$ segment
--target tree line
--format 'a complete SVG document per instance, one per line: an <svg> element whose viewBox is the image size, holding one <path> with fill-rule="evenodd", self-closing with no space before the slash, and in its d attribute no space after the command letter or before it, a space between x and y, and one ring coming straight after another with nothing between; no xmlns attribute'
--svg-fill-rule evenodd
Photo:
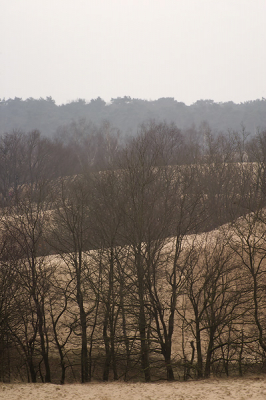
<svg viewBox="0 0 266 400"><path fill-rule="evenodd" d="M151 121L139 128L138 136L121 143L108 124L86 136L70 128L68 142L51 141L35 131L26 134L16 131L2 136L0 145L1 233L0 260L0 375L2 380L20 379L35 382L82 381L120 379L129 380L184 379L244 373L265 368L266 337L265 302L265 249L265 176L266 132L261 132L250 141L244 128L238 133L216 136L207 128L202 138L192 134L185 136L175 125Z"/></svg>
<svg viewBox="0 0 266 400"><path fill-rule="evenodd" d="M47 137L53 138L58 130L74 121L85 120L94 124L98 127L107 120L125 136L136 135L140 124L150 119L155 119L159 122L164 120L168 123L175 122L180 129L185 130L194 127L200 131L206 122L214 132L225 132L229 129L238 131L240 124L244 124L251 133L255 136L257 129L266 129L266 102L264 98L237 104L232 101L217 103L212 100L199 100L189 106L172 98L160 98L156 100L146 100L126 96L111 99L109 104L99 97L88 101L78 99L65 104L57 105L54 100L50 97L36 99L30 98L23 100L17 97L13 99L0 99L0 134L17 129L21 129L25 131L39 130Z"/></svg>

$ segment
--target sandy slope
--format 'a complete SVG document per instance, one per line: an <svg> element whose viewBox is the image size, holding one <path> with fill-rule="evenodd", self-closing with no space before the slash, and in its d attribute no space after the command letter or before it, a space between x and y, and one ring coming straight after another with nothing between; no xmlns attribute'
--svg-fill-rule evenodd
<svg viewBox="0 0 266 400"><path fill-rule="evenodd" d="M258 377L238 379L226 379L222 380L214 379L196 382L197 381L168 383L153 383L149 384L137 383L93 383L84 385L78 384L66 385L62 386L50 384L0 384L0 400L18 400L22 399L33 400L48 400L58 399L71 400L75 399L82 400L87 400L91 399L98 400L197 400L218 400L222 399L243 400L249 399L262 400L266 400L266 377Z"/></svg>

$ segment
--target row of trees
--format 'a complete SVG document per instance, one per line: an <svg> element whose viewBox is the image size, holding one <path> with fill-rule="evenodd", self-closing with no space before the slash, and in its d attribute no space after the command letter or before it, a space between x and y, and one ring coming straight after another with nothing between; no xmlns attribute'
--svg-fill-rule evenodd
<svg viewBox="0 0 266 400"><path fill-rule="evenodd" d="M25 145L26 162L31 161L23 182L12 178L9 183L12 195L4 199L1 211L0 336L1 378L7 380L18 376L29 381L76 380L87 382L93 378L102 379L169 379L196 377L209 377L211 373L230 373L237 369L241 375L250 366L265 364L266 339L265 300L265 190L263 132L248 146L257 162L235 163L237 147L244 144L245 135L215 138L207 131L203 143L185 141L174 125L151 123L142 127L138 137L119 147L115 139L105 136L104 169L97 169L97 164L83 163L78 175L60 176L47 156L40 157L37 151L52 145L35 133L6 135L2 140L18 138L22 144L34 142L33 150ZM193 163L178 162L191 142L191 153L195 155ZM19 164L18 172L24 171L23 165ZM59 156L66 148L60 146Z"/></svg>
<svg viewBox="0 0 266 400"><path fill-rule="evenodd" d="M32 183L41 179L55 179L61 176L67 176L81 173L89 169L95 171L120 168L116 161L117 156L130 140L125 141L122 134L107 122L97 127L91 123L87 123L85 119L78 122L73 122L58 129L57 135L53 140L42 136L37 129L26 134L18 129L0 136L0 206L7 205L11 194L16 192L16 188L24 184ZM169 140L168 146L174 146L167 164L174 165L194 164L207 162L210 164L212 158L214 162L228 163L248 161L253 162L260 162L265 155L261 153L265 147L263 134L258 134L255 138L242 126L240 131L230 131L226 134L214 135L208 124L203 124L199 130L193 128L181 131L175 124L157 123L152 121L149 129L167 133ZM139 134L149 128L144 125L139 130Z"/></svg>
<svg viewBox="0 0 266 400"><path fill-rule="evenodd" d="M198 130L204 120L217 132L225 131L229 128L236 131L242 122L254 135L257 127L266 128L266 122L265 114L266 108L266 102L264 98L237 104L231 101L223 103L217 103L212 100L200 100L189 106L170 97L151 101L125 96L112 99L109 104L99 97L87 102L83 99L78 99L67 104L57 105L51 97L37 99L29 98L24 101L20 98L8 99L0 99L0 134L18 128L28 131L39 129L48 137L53 137L58 128L69 124L74 120L85 119L92 122L99 127L106 120L121 131L125 136L136 135L139 125L148 119L153 118L159 121L175 122L180 129L187 129L194 125Z"/></svg>

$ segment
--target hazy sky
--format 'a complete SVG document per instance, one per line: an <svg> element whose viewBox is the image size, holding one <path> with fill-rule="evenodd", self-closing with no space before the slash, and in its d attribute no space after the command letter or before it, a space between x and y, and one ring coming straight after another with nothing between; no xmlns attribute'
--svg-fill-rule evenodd
<svg viewBox="0 0 266 400"><path fill-rule="evenodd" d="M0 98L31 97L36 98L52 96L58 104L81 98L88 100L100 96L106 101L119 96L128 96L146 99L156 99L162 97L172 97L189 105L199 99L212 99L216 101L230 101L241 102L266 97L266 0L0 0Z"/></svg>

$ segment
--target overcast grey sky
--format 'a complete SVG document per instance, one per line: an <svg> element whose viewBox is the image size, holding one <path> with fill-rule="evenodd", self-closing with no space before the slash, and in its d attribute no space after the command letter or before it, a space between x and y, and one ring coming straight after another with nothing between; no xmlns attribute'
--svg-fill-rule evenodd
<svg viewBox="0 0 266 400"><path fill-rule="evenodd" d="M52 96L58 104L81 98L88 100L99 96L108 102L112 97L125 96L147 99L156 99L162 97L172 97L189 105L199 99L212 99L216 101L230 101L240 102L266 97L266 0L0 0L0 98L29 97L35 98Z"/></svg>

